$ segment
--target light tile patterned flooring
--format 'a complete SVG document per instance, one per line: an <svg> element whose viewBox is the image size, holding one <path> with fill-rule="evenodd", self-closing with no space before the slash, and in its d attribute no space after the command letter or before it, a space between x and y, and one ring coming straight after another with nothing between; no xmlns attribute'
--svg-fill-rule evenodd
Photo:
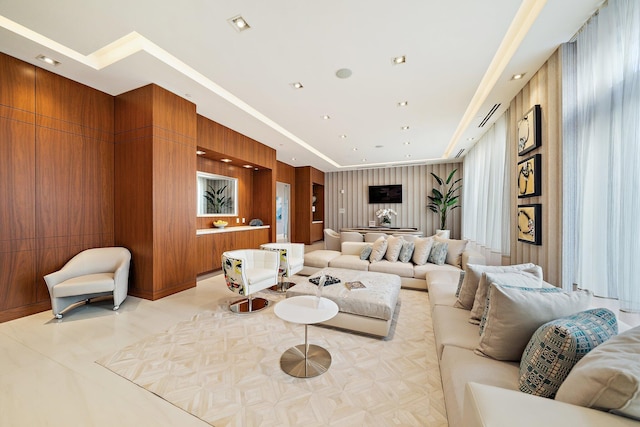
<svg viewBox="0 0 640 427"><path fill-rule="evenodd" d="M195 314L215 310L223 301L233 299L234 295L227 290L218 275L199 282L197 287L154 302L130 297L122 305L118 312L112 312L110 300L101 301L75 309L60 320L53 319L50 311L0 324L0 425L19 426L203 426L208 424L148 391L117 375L95 362L122 349L192 318ZM392 425L421 425L446 426L442 396L430 322L416 320L415 330L425 330L425 335L430 340L417 366L429 365L429 369L422 373L428 382L429 399L422 399L429 407L416 411L417 419L409 416L411 412L399 412ZM366 414L354 412L352 419L345 415L334 425L366 425ZM291 426L305 424L301 418L285 417ZM256 420L250 420L245 426L260 425ZM325 329L311 327L310 339L316 330ZM342 357L336 353L336 367ZM276 375L282 375L276 363ZM424 393L424 386L415 392ZM428 298L427 293L421 293L422 297ZM401 386L409 386L405 380Z"/></svg>

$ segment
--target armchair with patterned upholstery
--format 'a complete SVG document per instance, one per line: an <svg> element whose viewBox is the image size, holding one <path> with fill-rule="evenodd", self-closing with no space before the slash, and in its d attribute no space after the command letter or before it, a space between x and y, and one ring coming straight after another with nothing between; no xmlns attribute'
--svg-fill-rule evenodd
<svg viewBox="0 0 640 427"><path fill-rule="evenodd" d="M269 306L269 300L262 298L254 298L252 294L271 287L278 282L278 276L279 258L278 253L255 249L245 249L223 252L222 257L222 266L227 286L230 290L245 297L233 302L229 305L230 310L237 314L257 312Z"/></svg>
<svg viewBox="0 0 640 427"><path fill-rule="evenodd" d="M278 286L274 290L281 292L286 292L286 290L295 284L292 282L284 282L284 277L290 277L302 270L304 266L304 244L300 243L267 243L260 246L263 250L275 251L279 253L280 260L279 269L279 274L280 278Z"/></svg>

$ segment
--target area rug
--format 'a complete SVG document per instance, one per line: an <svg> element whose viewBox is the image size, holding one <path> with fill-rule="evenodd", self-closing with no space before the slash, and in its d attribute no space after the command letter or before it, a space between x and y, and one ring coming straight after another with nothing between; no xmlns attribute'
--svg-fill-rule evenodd
<svg viewBox="0 0 640 427"><path fill-rule="evenodd" d="M276 317L271 306L262 312L249 315L235 315L226 308L227 300L220 301L216 310L199 313L160 334L154 335L97 361L101 365L214 426L447 426L427 293L402 289L390 335L385 340L320 326L308 326L309 343L325 347L332 356L332 364L327 372L315 378L303 379L291 377L280 369L279 361L282 353L290 347L304 342L304 326L286 322ZM275 301L283 296L267 291L263 296Z"/></svg>

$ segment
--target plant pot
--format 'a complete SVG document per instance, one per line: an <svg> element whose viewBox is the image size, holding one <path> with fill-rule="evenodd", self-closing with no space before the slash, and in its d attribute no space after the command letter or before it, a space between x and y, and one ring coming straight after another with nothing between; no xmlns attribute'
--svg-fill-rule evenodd
<svg viewBox="0 0 640 427"><path fill-rule="evenodd" d="M437 229L436 231L436 235L440 234L439 235L439 237L447 239L451 238L450 237L450 230L445 230Z"/></svg>

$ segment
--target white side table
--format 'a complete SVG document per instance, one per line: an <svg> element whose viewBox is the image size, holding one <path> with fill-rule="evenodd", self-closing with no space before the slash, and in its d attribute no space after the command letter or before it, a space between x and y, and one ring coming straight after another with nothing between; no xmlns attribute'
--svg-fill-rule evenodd
<svg viewBox="0 0 640 427"><path fill-rule="evenodd" d="M275 305L274 312L280 318L286 321L305 325L305 343L290 348L281 356L280 365L282 370L292 376L303 378L315 377L327 371L331 363L331 354L325 349L317 345L308 344L307 324L319 323L333 318L338 312L338 307L336 303L326 298L305 295L284 299Z"/></svg>

